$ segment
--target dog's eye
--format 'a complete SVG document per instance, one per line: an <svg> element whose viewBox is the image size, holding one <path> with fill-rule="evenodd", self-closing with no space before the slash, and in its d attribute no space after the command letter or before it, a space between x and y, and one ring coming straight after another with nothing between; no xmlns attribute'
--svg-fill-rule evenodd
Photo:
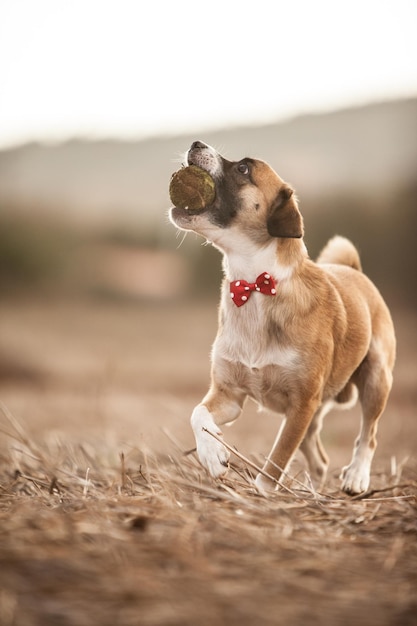
<svg viewBox="0 0 417 626"><path fill-rule="evenodd" d="M237 168L240 173L246 175L249 173L249 168L247 163L243 162L241 163L239 163Z"/></svg>

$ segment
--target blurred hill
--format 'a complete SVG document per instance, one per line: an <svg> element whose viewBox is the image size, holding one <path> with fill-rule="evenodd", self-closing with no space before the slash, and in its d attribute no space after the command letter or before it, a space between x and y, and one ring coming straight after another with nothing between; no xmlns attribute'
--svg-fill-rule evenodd
<svg viewBox="0 0 417 626"><path fill-rule="evenodd" d="M320 115L306 115L272 125L229 129L206 133L201 137L195 135L157 138L131 142L74 140L56 145L31 144L0 152L0 207L27 210L37 209L63 218L81 220L99 227L109 221L127 221L135 223L150 219L160 220L161 212L169 206L168 185L170 176L180 165L182 156L192 141L199 138L215 146L230 159L238 159L248 155L269 161L280 175L294 186L304 205L312 197L337 192L352 192L384 195L389 188L404 186L415 180L417 172L417 99L377 104Z"/></svg>
<svg viewBox="0 0 417 626"><path fill-rule="evenodd" d="M103 257L115 259L114 264L124 268L135 267L131 251L139 248L171 250L177 258L182 255L186 259L187 273L205 272L208 284L218 286L220 264L217 252L197 245L188 239L178 252L175 232L165 216L169 207L168 186L171 174L180 167L183 155L193 140L201 139L213 145L232 160L250 156L267 160L296 190L305 219L307 247L314 257L327 238L337 232L351 237L360 248L365 267L374 279L395 290L399 287L410 298L409 280L417 281L416 211L417 203L417 98L375 104L323 114L305 115L271 125L221 129L217 131L128 142L113 140L92 141L77 139L57 144L28 144L0 152L0 288L4 282L9 286L25 278L27 284L35 282L42 276L72 275L75 265L78 284L86 278L85 267L101 267ZM80 249L80 232L83 252L74 265L74 250ZM143 267L143 255L137 255L136 267ZM171 267L174 259L167 257L166 266Z"/></svg>

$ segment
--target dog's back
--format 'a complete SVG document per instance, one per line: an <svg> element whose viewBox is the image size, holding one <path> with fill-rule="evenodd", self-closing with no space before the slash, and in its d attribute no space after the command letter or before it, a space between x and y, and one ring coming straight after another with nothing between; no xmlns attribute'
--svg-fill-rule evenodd
<svg viewBox="0 0 417 626"><path fill-rule="evenodd" d="M334 264L340 264L345 265L357 270L362 271L361 263L358 251L352 243L346 237L336 236L329 240L329 241L320 253L317 259L317 263L321 264L325 264L329 263Z"/></svg>

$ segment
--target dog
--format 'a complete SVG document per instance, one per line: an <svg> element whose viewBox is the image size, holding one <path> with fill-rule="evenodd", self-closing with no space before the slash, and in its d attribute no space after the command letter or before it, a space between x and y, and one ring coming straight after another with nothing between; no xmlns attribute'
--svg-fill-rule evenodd
<svg viewBox="0 0 417 626"><path fill-rule="evenodd" d="M191 423L194 432L199 460L213 477L223 476L228 469L229 452L223 445L220 427L237 419L248 396L263 407L285 416L282 425L261 473L254 480L260 492L276 490L297 450L304 454L313 484L323 487L329 462L320 438L323 417L333 407L346 408L354 405L358 397L362 407L361 429L355 443L351 462L341 472L341 488L350 495L364 493L369 489L371 464L375 452L377 423L384 410L392 384L396 345L393 323L388 308L378 290L362 271L358 251L348 239L336 235L329 241L315 262L309 258L303 239L304 225L293 190L265 161L249 158L230 162L210 146L195 140L186 154L186 163L206 170L215 181L216 195L211 205L199 210L170 208L169 218L178 229L198 233L223 253L224 280L222 285L218 331L212 350L211 384L208 393L192 412Z"/></svg>

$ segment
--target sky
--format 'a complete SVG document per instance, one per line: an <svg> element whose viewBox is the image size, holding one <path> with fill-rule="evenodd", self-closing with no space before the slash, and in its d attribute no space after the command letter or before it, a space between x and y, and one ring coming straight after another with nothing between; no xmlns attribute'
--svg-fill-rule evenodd
<svg viewBox="0 0 417 626"><path fill-rule="evenodd" d="M31 141L60 141L74 136L91 138L116 137L129 139L270 122L300 114L348 107L376 101L417 96L417 0L193 0L0 0L0 148Z"/></svg>

